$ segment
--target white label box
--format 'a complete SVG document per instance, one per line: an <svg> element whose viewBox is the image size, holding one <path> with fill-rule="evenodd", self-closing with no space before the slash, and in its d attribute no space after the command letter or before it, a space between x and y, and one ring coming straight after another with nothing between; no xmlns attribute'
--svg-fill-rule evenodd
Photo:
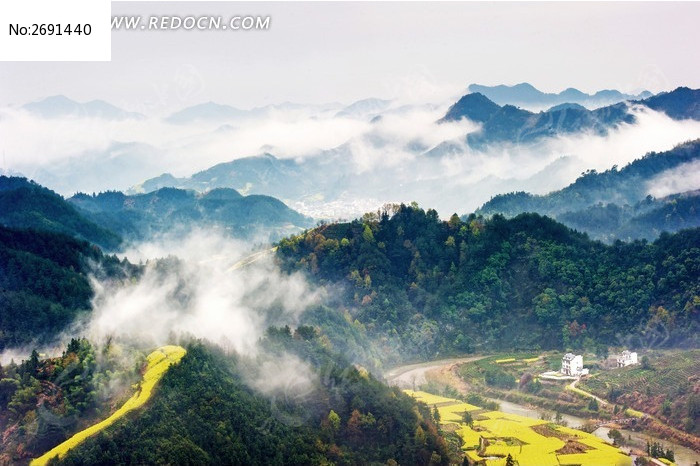
<svg viewBox="0 0 700 466"><path fill-rule="evenodd" d="M107 0L0 0L0 61L109 61L111 57L111 2Z"/></svg>

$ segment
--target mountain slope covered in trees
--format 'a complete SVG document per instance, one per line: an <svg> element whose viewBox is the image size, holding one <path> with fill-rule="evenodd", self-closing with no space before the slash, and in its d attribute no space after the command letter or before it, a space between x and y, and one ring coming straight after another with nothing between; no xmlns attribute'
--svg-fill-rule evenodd
<svg viewBox="0 0 700 466"><path fill-rule="evenodd" d="M202 194L181 189L164 188L142 195L127 195L117 191L113 191L90 195L79 193L67 200L50 190L24 178L0 176L0 225L15 228L55 231L89 241L109 251L116 250L122 245L122 239L141 240L152 238L154 234L169 232L188 232L194 227L217 228L236 237L270 236L276 238L290 234L312 225L313 220L296 212L277 199L269 196L257 195L244 196L232 189L213 189Z"/></svg>
<svg viewBox="0 0 700 466"><path fill-rule="evenodd" d="M479 148L495 142L529 143L545 137L588 131L601 135L607 134L609 130L623 124L632 124L637 120L625 102L590 110L578 105L559 105L548 110L537 113L522 109L510 104L500 106L479 93L471 93L464 96L449 109L441 121L455 121L466 118L482 124L480 131L467 134L467 141L471 146ZM700 120L700 91L681 87L671 92L657 95L634 103L666 114L673 119L687 119Z"/></svg>
<svg viewBox="0 0 700 466"><path fill-rule="evenodd" d="M387 464L447 465L450 458L444 441L438 434L430 412L426 407L417 407L412 399L395 388L387 387L368 374L329 352L312 328L302 327L292 334L288 328L270 329L262 344L265 352L274 357L293 354L314 368L309 387L301 390L293 385L285 386L282 391L264 395L251 389L244 381L251 365L257 365L255 359L226 356L199 343L191 343L183 360L167 372L146 410L89 440L58 462L67 465L121 463L154 464Z"/></svg>
<svg viewBox="0 0 700 466"><path fill-rule="evenodd" d="M650 241L655 239L663 232L675 232L683 229L700 227L700 195L699 191L695 191L665 197L660 199L655 199L650 196L634 205L626 205L620 206L613 203L606 204L600 203L578 211L563 213L555 218L566 225L579 231L585 232L595 239L611 242L618 239L622 240L645 239Z"/></svg>
<svg viewBox="0 0 700 466"><path fill-rule="evenodd" d="M116 257L105 256L97 247L62 234L29 230L16 230L0 227L0 336L0 350L9 347L21 347L30 342L53 337L82 313L89 312L93 293L87 274L93 274L98 277L119 279L137 271L124 261L120 262Z"/></svg>
<svg viewBox="0 0 700 466"><path fill-rule="evenodd" d="M74 237L84 239L107 249L116 249L122 241L117 234L94 223L67 202L59 195L52 191L24 178L0 176L0 225L13 228L29 228L64 233Z"/></svg>
<svg viewBox="0 0 700 466"><path fill-rule="evenodd" d="M655 200L649 194L662 176L672 170L692 171L694 165L700 157L700 139L677 146L668 152L650 153L620 169L614 167L604 172L588 171L566 188L544 195L534 195L523 192L510 193L496 196L477 210L476 214L487 215L499 214L514 216L524 212L535 212L554 217L568 226L591 234L594 238L606 240L644 238L654 240L662 230L672 232L680 229L698 226L700 215L697 209L699 201L696 191Z"/></svg>
<svg viewBox="0 0 700 466"><path fill-rule="evenodd" d="M487 220L472 215L464 222L455 215L448 222L440 221L436 212L403 205L395 208L393 216L386 212L349 223L326 225L280 242L277 255L286 270L305 270L312 281L338 288L335 305L339 312L346 312L380 349L387 359L429 358L444 354L483 350L522 348L587 348L593 350L599 345L622 344L648 344L697 344L700 306L700 230L694 229L662 236L652 244L637 242L606 246L545 217L528 213L509 220L497 215ZM321 317L315 323L322 328L327 324Z"/></svg>
<svg viewBox="0 0 700 466"><path fill-rule="evenodd" d="M173 188L162 188L153 192L137 195L127 195L120 192L106 192L95 195L77 194L68 200L94 222L119 233L128 239L141 240L150 238L155 234L166 232L186 232L195 227L219 228L237 237L253 237L264 232L270 232L276 238L312 225L312 220L287 207L284 203L272 197L259 195L243 196L233 189L219 188L201 194L191 191Z"/></svg>
<svg viewBox="0 0 700 466"><path fill-rule="evenodd" d="M144 358L143 354L137 350L109 344L100 348L84 339L70 339L61 355L47 358L35 351L24 361L19 364L13 362L0 366L0 431L2 435L0 446L0 464L27 464L28 459L38 457L83 428L109 416L113 401L119 402L124 392L130 392L132 384L138 382Z"/></svg>

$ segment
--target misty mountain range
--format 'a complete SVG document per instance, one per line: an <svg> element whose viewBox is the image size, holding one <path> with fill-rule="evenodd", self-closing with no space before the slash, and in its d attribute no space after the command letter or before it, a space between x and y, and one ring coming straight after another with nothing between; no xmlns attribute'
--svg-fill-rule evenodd
<svg viewBox="0 0 700 466"><path fill-rule="evenodd" d="M126 195L120 192L106 192L95 195L79 193L67 200L94 222L117 233L130 240L144 240L163 233L186 233L195 228L219 229L229 236L264 241L282 237L312 226L313 220L300 214L273 197L261 195L244 196L231 188L219 188L200 194L193 191L173 188L163 188L149 193L140 195Z"/></svg>
<svg viewBox="0 0 700 466"><path fill-rule="evenodd" d="M183 108L165 117L164 121L174 124L186 124L198 122L215 121L221 122L263 117L273 111L298 110L306 109L318 113L328 112L336 117L347 118L373 118L392 108L392 101L378 98L366 98L347 105L338 103L316 104L302 104L287 102L246 109L242 109L226 104L209 101ZM522 83L512 86L487 86L476 84L468 86L469 93L480 93L499 105L535 106L544 108L562 104L578 104L589 108L610 105L630 100L639 100L651 97L652 93L645 91L635 95L623 93L616 90L603 90L590 95L571 88L557 94L541 92L529 83ZM146 118L143 114L125 110L102 100L95 100L87 102L78 102L63 95L56 95L22 105L22 109L44 118L75 117L100 118L110 120L139 119Z"/></svg>
<svg viewBox="0 0 700 466"><path fill-rule="evenodd" d="M93 100L88 102L80 103L61 95L57 95L48 97L40 101L25 104L20 108L44 118L58 118L62 117L81 118L98 118L110 120L141 119L145 119L144 115L139 113L126 111L102 100Z"/></svg>
<svg viewBox="0 0 700 466"><path fill-rule="evenodd" d="M508 104L500 106L480 93L472 93L464 96L447 111L441 122L456 121L465 118L482 124L480 130L467 136L467 141L471 147L481 148L488 144L496 142L529 143L544 138L587 131L603 136L611 129L623 124L634 124L635 118L627 103L620 103L591 110L577 104L560 104L546 111L535 113ZM687 119L700 120L700 90L692 90L688 88L679 88L669 93L665 93L642 100L630 102L664 113L673 119L680 120Z"/></svg>
<svg viewBox="0 0 700 466"><path fill-rule="evenodd" d="M501 106L479 92L463 96L432 129L445 141L436 145L391 126L391 102L369 98L345 108L322 111L370 127L342 144L307 157L277 157L268 152L215 165L183 178L164 173L129 190L76 194L68 198L23 177L0 177L0 349L45 344L73 332L76 338L49 360L35 351L25 362L0 366L0 421L6 422L0 460L36 457L104 415L94 400L107 384L139 388L145 355L133 359L120 348L127 341L166 339L188 347L184 360L169 370L146 407L69 451L61 460L71 464L133 463L352 464L455 464L436 426L439 414L373 377L383 366L469 353L556 350L598 351L621 343L620 334L642 341L660 326L675 337L661 346L697 346L700 194L694 185L700 164L700 138L600 172L590 168L567 187L539 195L521 191L497 195L472 214L441 219L432 204L468 213L467 204L491 192L509 192L515 187L547 187L576 166L575 156L541 153L550 141L566 135L607 135L653 108L656 122L698 120L698 91L681 88L648 99L590 110L577 103L558 104L547 112L533 113L508 104ZM152 171L154 156L168 156L167 147L111 141L107 149L78 156L36 173L73 191L98 177L128 181L131 170ZM416 196L428 210L407 203L388 205L354 220L318 223L286 205L351 203L371 195L384 201ZM218 120L247 118L233 107L211 103L181 111L168 125L207 121L220 126L206 137L235 131ZM140 263L104 254L143 242L157 242L174 233L177 243L165 245L167 258ZM532 157L541 159L527 175L498 177L479 168L503 161L498 150L511 144L522 150L512 168ZM277 246L229 265L240 245L232 237ZM94 101L77 110L101 119L131 118ZM122 388L99 401L108 413L127 392ZM592 168L602 157L590 151L578 160ZM68 103L65 112L42 115L47 119L76 115ZM197 157L199 138L184 141ZM60 422L49 426L41 409ZM464 181L473 171L482 177Z"/></svg>
<svg viewBox="0 0 700 466"><path fill-rule="evenodd" d="M600 173L593 170L584 174L569 186L545 195L534 195L524 192L517 192L495 196L475 212L486 216L501 214L512 217L524 212L535 212L555 218L568 226L590 234L593 238L609 241L617 239L627 240L640 238L655 239L661 231L671 231L700 226L700 193L696 190L655 199L649 193L664 173L673 170L690 173L694 171L700 158L700 139L677 146L671 151L660 153L651 153L618 170L617 166Z"/></svg>
<svg viewBox="0 0 700 466"><path fill-rule="evenodd" d="M623 93L617 90L602 90L590 95L574 88L569 88L558 93L544 93L528 83L521 83L512 86L502 85L491 86L472 84L468 87L469 93L480 93L499 105L511 104L526 107L532 107L545 108L565 103L576 104L591 108L609 105L628 100L638 100L647 98L654 95L648 91L643 91L635 95Z"/></svg>
<svg viewBox="0 0 700 466"><path fill-rule="evenodd" d="M313 220L294 211L272 196L251 194L245 196L226 186L231 183L243 185L249 191L276 191L285 197L304 196L318 188L309 173L328 173L328 166L302 167L292 160L278 159L269 154L218 165L184 180L166 176L149 181L141 187L147 193L130 195L115 191L92 194L79 193L65 200L50 190L20 178L0 177L0 204L3 208L0 221L4 226L43 229L61 232L96 243L109 250L116 250L123 240L138 241L164 233L185 233L193 227L217 228L227 235L242 238L279 238L313 225ZM649 192L666 172L692 170L700 158L700 139L663 153L651 153L619 170L615 168L603 172L589 171L565 189L541 196L520 192L496 196L477 210L478 214L489 216L497 213L512 217L526 211L552 216L566 225L605 241L655 238L663 231L671 232L700 225L700 198L696 190L654 199ZM324 188L330 192L333 186L332 180ZM449 188L441 190L441 195L451 192Z"/></svg>
<svg viewBox="0 0 700 466"><path fill-rule="evenodd" d="M317 157L299 162L292 159L280 159L270 154L242 158L219 164L195 174L188 178L177 178L169 174L164 174L156 178L147 180L139 186L133 188L128 192L148 192L165 187L174 187L204 191L217 188L232 188L244 193L258 194L267 193L281 199L300 199L316 193L328 193L332 197L339 173L342 166L332 166L332 162L340 162L343 156L335 157L332 151L328 151L327 157Z"/></svg>
<svg viewBox="0 0 700 466"><path fill-rule="evenodd" d="M354 146L350 143L302 159L280 158L269 153L218 164L187 177L177 177L166 173L130 188L129 193L148 192L165 187L175 187L203 192L213 188L228 187L247 194L268 194L289 203L321 204L340 199L367 197L368 191L375 198L389 201L405 199L406 193L423 204L440 206L443 212L448 210L463 213L467 210L461 200L474 194L507 192L518 186L522 189L542 188L563 177L577 165L586 165L586 161L563 157L546 166L529 178L517 180L487 176L466 186L457 178L451 179L449 174L431 174L430 170L439 165L434 159L444 157L467 157L459 140L428 148L418 145L404 148L415 155L415 161L398 169L392 168L393 183L385 184L386 171L372 170L358 173L352 162ZM489 144L518 142L530 144L555 136L592 131L602 133L619 124L634 124L635 118L625 103L592 111L576 105L560 107L551 111L534 114L509 105L502 107L480 94L469 94L461 99L448 110L442 121L452 121L464 118L482 124L481 130L466 135L465 140L482 148ZM680 88L672 92L653 97L637 103L678 119L700 120L698 109L700 91ZM369 137L363 142L381 152L384 141ZM646 196L646 192L629 202L638 202ZM417 180L416 173L422 174Z"/></svg>
<svg viewBox="0 0 700 466"><path fill-rule="evenodd" d="M162 147L142 142L121 142L114 140L105 148L92 149L25 172L26 176L67 196L78 192L97 193L107 190L121 190L130 195L147 193L166 187L194 190L203 193L216 188L231 188L245 195L265 195L274 197L307 215L319 218L349 218L387 202L418 200L423 205L435 206L443 214L469 212L496 194L517 191L543 193L560 188L575 179L576 174L592 166L584 154L569 155L566 149L553 149L545 144L565 136L602 137L621 127L635 128L638 113L647 108L663 113L677 121L700 121L700 91L684 88L629 103L619 103L591 111L577 103L560 104L546 111L535 113L507 104L502 106L480 93L467 94L450 107L440 120L451 128L441 142L429 142L409 134L398 139L388 130L393 115L409 112L418 106L395 107L389 100L366 99L344 107L337 104L315 107L331 119L337 117L362 119L369 129L332 149L310 151L300 157L277 156L273 146L261 150L261 155L233 159L196 172L190 176L177 176L162 172L162 159L172 157L173 145ZM249 110L243 110L210 102L174 113L169 124L211 123L212 132L188 136L176 142L183 157L197 158L202 139L221 138L223 151L227 139L237 137L237 119L255 114L262 118L275 109L298 109L307 107L289 103ZM485 172L480 178L474 178L482 166L488 166L490 157L509 151L514 147L527 158L542 152L548 158L527 176ZM457 138L450 136L463 118L476 125L476 129L465 128ZM64 99L48 99L28 108L51 107L55 103L70 109ZM104 115L124 115L118 108L111 112L92 113ZM384 160L397 152L402 154L398 161ZM61 114L45 110L46 115ZM394 182L385 183L389 175ZM456 164L457 170L446 169ZM562 150L554 157L554 150Z"/></svg>
<svg viewBox="0 0 700 466"><path fill-rule="evenodd" d="M215 189L203 194L172 188L163 188L147 194L129 196L119 192L105 192L95 195L79 193L67 200L50 190L24 178L0 176L0 224L6 227L19 228L29 228L59 232L97 244L109 251L118 250L123 241L142 241L160 234L186 233L195 228L213 228L228 236L263 241L268 241L297 232L313 225L313 220L294 211L275 198L260 195L244 196L232 189Z"/></svg>

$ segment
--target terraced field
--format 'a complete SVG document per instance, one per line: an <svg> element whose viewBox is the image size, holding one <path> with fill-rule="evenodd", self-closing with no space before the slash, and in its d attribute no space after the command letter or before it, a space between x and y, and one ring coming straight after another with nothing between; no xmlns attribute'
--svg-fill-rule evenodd
<svg viewBox="0 0 700 466"><path fill-rule="evenodd" d="M677 394L677 388L686 385L691 381L697 381L700 373L700 350L691 350L664 354L650 355L650 368L645 368L639 365L603 372L596 377L585 381L584 385L591 392L604 395L612 388L627 391L638 390L642 387L648 389L654 395L664 394L672 397Z"/></svg>
<svg viewBox="0 0 700 466"><path fill-rule="evenodd" d="M406 390L405 392L414 398L438 409L441 425L450 425L463 440L463 449L471 464L490 466L504 466L509 453L519 466L558 466L562 465L599 466L628 466L632 464L631 458L615 447L588 433L550 423L546 421L495 411L485 411L477 407L453 399L432 395L425 392ZM462 422L462 413L469 411L475 421L471 427Z"/></svg>
<svg viewBox="0 0 700 466"><path fill-rule="evenodd" d="M67 440L52 449L40 457L33 460L29 465L34 466L43 466L55 457L61 458L71 449L77 446L89 437L96 434L110 426L128 413L143 406L149 399L155 386L167 371L170 366L180 361L186 353L185 349L179 346L168 345L157 349L147 356L147 366L136 393L130 398L114 413L108 418L77 433Z"/></svg>
<svg viewBox="0 0 700 466"><path fill-rule="evenodd" d="M656 416L668 424L697 436L700 432L700 424L693 422L696 415L694 406L697 405L700 388L700 350L681 351L652 353L648 355L649 361L647 366L640 365L604 371L591 378L582 380L579 386L583 389L617 404L625 404L633 408L630 412L634 415L640 411Z"/></svg>

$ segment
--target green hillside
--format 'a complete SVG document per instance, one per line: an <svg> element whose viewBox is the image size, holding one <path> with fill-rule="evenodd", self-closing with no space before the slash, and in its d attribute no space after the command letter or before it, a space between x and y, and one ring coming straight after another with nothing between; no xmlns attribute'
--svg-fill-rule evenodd
<svg viewBox="0 0 700 466"><path fill-rule="evenodd" d="M50 190L24 178L0 176L0 225L15 228L45 230L58 232L86 240L110 250L116 249L121 244L121 239L117 234L96 224L88 219L59 195Z"/></svg>
<svg viewBox="0 0 700 466"><path fill-rule="evenodd" d="M684 430L697 436L700 432L700 400L698 374L700 374L700 350L678 352L653 352L647 355L643 364L601 372L596 377L585 380L581 386L595 394L613 402L646 412L658 417L668 424Z"/></svg>
<svg viewBox="0 0 700 466"><path fill-rule="evenodd" d="M585 173L569 186L545 195L535 195L524 192L514 192L495 196L475 212L481 215L501 214L511 217L524 212L534 212L552 217L573 228L590 234L592 238L608 241L642 239L654 240L662 231L674 232L680 229L698 226L698 193L693 191L656 200L649 195L655 179L671 169L677 169L698 160L700 156L700 140L694 140L677 146L669 151L657 153L652 152L620 169L614 167L603 172L592 170Z"/></svg>
<svg viewBox="0 0 700 466"><path fill-rule="evenodd" d="M135 271L128 263L119 261L116 257L105 256L98 248L86 242L58 233L27 230L17 230L0 227L0 315L0 350L10 346L21 347L34 340L53 337L80 314L90 311L93 292L88 279L88 273L99 277L121 278Z"/></svg>
<svg viewBox="0 0 700 466"><path fill-rule="evenodd" d="M330 286L333 291L329 306L346 317L347 326L358 329L376 343L386 359L430 359L445 354L496 349L587 348L594 350L597 345L652 337L661 325L675 336L664 344L697 344L700 291L700 229L662 235L655 243L617 243L607 246L538 214L523 214L509 220L497 215L488 220L471 215L465 222L454 216L448 221L440 221L435 211L400 205L391 213L385 212L348 223L326 225L280 242L277 256L285 270L304 270L312 282ZM337 333L337 323L322 313L314 323Z"/></svg>
<svg viewBox="0 0 700 466"><path fill-rule="evenodd" d="M243 196L233 189L219 188L200 194L194 191L174 188L163 188L146 194L126 195L120 192L106 192L93 195L79 193L68 200L94 222L116 232L131 240L143 240L165 232L187 232L194 228L216 228L233 236L250 238L266 232L276 238L282 237L312 225L312 220L287 207L284 203L272 197L259 195Z"/></svg>
<svg viewBox="0 0 700 466"><path fill-rule="evenodd" d="M311 388L296 392L294 386L287 386L283 391L266 396L252 390L243 380L257 363L255 359L227 357L198 343L187 345L187 354L178 365L171 367L145 410L87 441L59 462L66 465L97 464L319 464L399 464L448 464L449 458L444 441L438 434L428 408L417 408L413 400L399 391L388 387L324 349L321 341L311 328L299 328L294 335L287 329L271 329L263 343L266 350L279 357L293 353L315 368Z"/></svg>

